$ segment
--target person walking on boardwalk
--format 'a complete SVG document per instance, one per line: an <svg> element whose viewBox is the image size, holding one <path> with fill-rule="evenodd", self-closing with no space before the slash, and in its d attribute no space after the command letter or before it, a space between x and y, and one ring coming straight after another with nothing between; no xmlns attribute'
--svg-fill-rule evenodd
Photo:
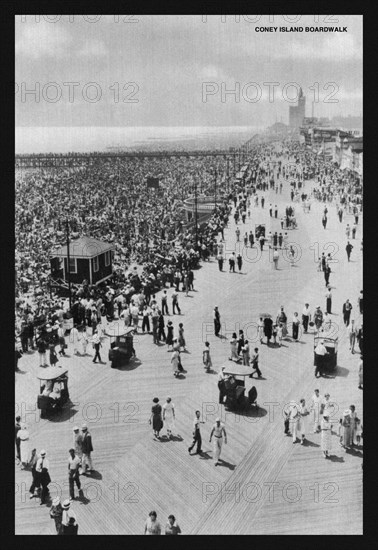
<svg viewBox="0 0 378 550"><path fill-rule="evenodd" d="M173 316L175 313L175 309L177 309L179 315L180 314L181 316L181 310L178 303L178 293L174 290L172 294L172 306Z"/></svg>
<svg viewBox="0 0 378 550"><path fill-rule="evenodd" d="M239 272L241 272L242 266L242 257L239 253L236 258L236 260L238 267Z"/></svg>
<svg viewBox="0 0 378 550"><path fill-rule="evenodd" d="M302 322L304 329L304 333L307 333L308 331L308 326L311 319L311 315L308 302L306 303L302 311Z"/></svg>
<svg viewBox="0 0 378 550"><path fill-rule="evenodd" d="M48 486L51 482L49 471L49 462L46 458L46 451L41 449L40 453L40 457L37 462L36 467L37 477L41 487L40 503L41 505L45 504L46 499L49 492Z"/></svg>
<svg viewBox="0 0 378 550"><path fill-rule="evenodd" d="M355 326L354 322L355 323L354 319L352 319L350 325L348 329L349 338L350 348L349 348L352 354L354 354L354 349L355 345L356 337L357 332Z"/></svg>
<svg viewBox="0 0 378 550"><path fill-rule="evenodd" d="M329 315L330 314L333 312L331 311L332 307L332 295L331 288L328 284L327 289L327 290L325 294L326 300L326 311Z"/></svg>
<svg viewBox="0 0 378 550"><path fill-rule="evenodd" d="M226 445L227 443L227 436L226 431L224 427L221 423L220 418L217 418L213 427L210 434L209 442L211 443L212 438L214 435L214 466L218 465L223 443L223 436Z"/></svg>
<svg viewBox="0 0 378 550"><path fill-rule="evenodd" d="M358 303L360 314L363 315L363 292L361 289L358 299Z"/></svg>
<svg viewBox="0 0 378 550"><path fill-rule="evenodd" d="M15 436L16 454L16 458L19 464L21 462L20 445L20 439L18 435L20 430L21 430L21 418L20 416L16 416L15 421Z"/></svg>
<svg viewBox="0 0 378 550"><path fill-rule="evenodd" d="M253 375L255 371L260 379L262 376L262 374L260 370L258 365L259 361L259 351L257 347L255 349L254 347L254 352L251 359L251 363L253 370L253 372L248 376L253 379Z"/></svg>
<svg viewBox="0 0 378 550"><path fill-rule="evenodd" d="M311 403L309 411L314 413L313 420L314 418L314 425L313 432L316 433L319 431L320 427L320 417L323 411L322 412L324 402L323 398L320 394L319 389L315 389L313 394Z"/></svg>
<svg viewBox="0 0 378 550"><path fill-rule="evenodd" d="M79 470L81 462L80 457L75 454L75 448L69 449L68 470L68 476L70 497L70 501L74 500L75 496L74 491L74 486L75 482L80 494L81 492L81 484L79 476Z"/></svg>
<svg viewBox="0 0 378 550"><path fill-rule="evenodd" d="M169 439L171 439L173 430L175 430L175 407L172 401L171 397L167 397L166 402L163 406L162 408L163 414L163 423L165 422L167 430L167 435Z"/></svg>
<svg viewBox="0 0 378 550"><path fill-rule="evenodd" d="M210 371L212 367L212 363L210 353L210 344L207 340L205 343L205 348L203 351L203 362L206 372L210 372Z"/></svg>
<svg viewBox="0 0 378 550"><path fill-rule="evenodd" d="M168 321L167 328L167 338L166 336L167 352L172 351L173 347L173 333L174 329L172 321Z"/></svg>
<svg viewBox="0 0 378 550"><path fill-rule="evenodd" d="M345 303L343 305L343 311L342 309L343 314L343 318L344 324L348 327L349 325L351 312L353 308L349 301L349 299L347 299Z"/></svg>
<svg viewBox="0 0 378 550"><path fill-rule="evenodd" d="M236 253L232 252L229 258L229 272L231 272L235 273L235 263L236 259L235 254Z"/></svg>
<svg viewBox="0 0 378 550"><path fill-rule="evenodd" d="M223 265L224 259L222 254L220 252L217 257L219 271L223 271Z"/></svg>
<svg viewBox="0 0 378 550"><path fill-rule="evenodd" d="M55 524L56 534L60 536L61 532L62 520L63 510L60 497L56 496L52 501L52 505L50 509L50 518L54 520Z"/></svg>
<svg viewBox="0 0 378 550"><path fill-rule="evenodd" d="M223 404L224 398L226 395L225 381L229 378L228 375L224 375L225 366L223 366L218 374L218 379L219 399L219 404Z"/></svg>
<svg viewBox="0 0 378 550"><path fill-rule="evenodd" d="M359 368L358 372L359 376L359 382L358 389L363 389L363 357L361 354L361 358L359 364Z"/></svg>
<svg viewBox="0 0 378 550"><path fill-rule="evenodd" d="M348 241L345 249L346 249L347 256L348 262L350 262L350 258L351 252L353 248L353 245Z"/></svg>
<svg viewBox="0 0 378 550"><path fill-rule="evenodd" d="M233 333L230 342L230 350L231 356L229 357L229 361L230 360L238 362L240 359L237 352L237 348L238 342L236 333Z"/></svg>
<svg viewBox="0 0 378 550"><path fill-rule="evenodd" d="M250 360L250 349L249 345L248 340L245 340L244 343L243 347L241 348L242 356L242 364L245 366L249 366Z"/></svg>
<svg viewBox="0 0 378 550"><path fill-rule="evenodd" d="M161 535L161 526L159 522L157 520L157 514L154 510L149 513L149 516L146 521L144 531L144 535Z"/></svg>
<svg viewBox="0 0 378 550"><path fill-rule="evenodd" d="M76 522L76 517L74 511L70 510L71 502L68 498L67 500L63 501L62 506L63 511L62 516L61 530L60 534L65 535L78 535L78 525Z"/></svg>
<svg viewBox="0 0 378 550"><path fill-rule="evenodd" d="M177 535L181 534L181 530L178 524L177 523L175 516L171 514L171 515L168 516L168 521L165 528L165 535Z"/></svg>
<svg viewBox="0 0 378 550"><path fill-rule="evenodd" d="M93 451L92 437L90 433L86 424L82 424L82 437L83 435L82 448L83 452L82 459L82 473L85 475L87 471L92 473L93 467L91 455Z"/></svg>
<svg viewBox="0 0 378 550"><path fill-rule="evenodd" d="M178 340L180 348L180 352L182 347L184 352L185 350L186 352L186 343L184 335L184 332L183 323L179 323Z"/></svg>
<svg viewBox="0 0 378 550"><path fill-rule="evenodd" d="M100 354L100 347L102 347L102 345L97 330L95 330L92 339L92 343L93 347L95 350L95 355L93 359L93 363L96 363L97 358L101 364L102 362Z"/></svg>
<svg viewBox="0 0 378 550"><path fill-rule="evenodd" d="M150 426L152 423L152 428L154 433L154 437L158 438L159 440L160 436L160 432L163 426L162 413L162 408L160 404L159 403L159 398L155 397L153 400L153 405L151 409L151 415L149 421Z"/></svg>
<svg viewBox="0 0 378 550"><path fill-rule="evenodd" d="M306 418L309 414L309 410L306 406L305 399L302 398L300 401L300 405L298 411L299 414L297 424L297 433L301 440L301 445L303 445L305 440L306 424Z"/></svg>
<svg viewBox="0 0 378 550"><path fill-rule="evenodd" d="M324 212L322 219L322 224L324 229L326 229L328 219L327 218L326 212L325 214Z"/></svg>
<svg viewBox="0 0 378 550"><path fill-rule="evenodd" d="M323 453L324 458L329 458L329 452L332 447L332 426L329 420L329 414L327 413L323 415L321 423L321 449Z"/></svg>
<svg viewBox="0 0 378 550"><path fill-rule="evenodd" d="M202 454L202 439L200 429L200 424L205 422L200 420L200 418L201 414L199 410L195 410L195 417L193 423L193 440L192 444L188 448L189 455L191 452L195 445L197 445L196 453L194 454Z"/></svg>
<svg viewBox="0 0 378 550"><path fill-rule="evenodd" d="M73 446L75 453L80 459L80 463L82 462L83 448L83 436L80 432L80 430L78 426L74 426L73 431ZM81 468L79 472L81 475Z"/></svg>
<svg viewBox="0 0 378 550"><path fill-rule="evenodd" d="M219 336L220 328L221 328L220 315L218 308L218 306L215 306L213 312L214 326L214 330L215 336Z"/></svg>
<svg viewBox="0 0 378 550"><path fill-rule="evenodd" d="M179 375L180 357L179 345L177 339L174 339L173 346L173 352L171 358L171 362L173 371L173 375L176 377Z"/></svg>

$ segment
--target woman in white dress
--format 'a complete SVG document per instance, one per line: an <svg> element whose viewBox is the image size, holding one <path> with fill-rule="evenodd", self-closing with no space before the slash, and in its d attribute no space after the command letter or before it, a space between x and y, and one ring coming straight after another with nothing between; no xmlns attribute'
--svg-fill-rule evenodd
<svg viewBox="0 0 378 550"><path fill-rule="evenodd" d="M232 360L239 361L239 357L237 353L237 338L236 333L233 333L232 337L230 341L230 349L231 355L229 359Z"/></svg>
<svg viewBox="0 0 378 550"><path fill-rule="evenodd" d="M162 407L163 411L163 423L164 421L167 428L167 435L169 439L170 437L171 439L173 430L175 430L175 407L173 403L172 402L171 397L167 397L166 402Z"/></svg>
<svg viewBox="0 0 378 550"><path fill-rule="evenodd" d="M303 445L305 440L306 423L305 419L308 414L309 416L309 412L306 406L305 399L302 398L300 401L298 421L297 422L297 432L300 437L301 441L301 445Z"/></svg>
<svg viewBox="0 0 378 550"><path fill-rule="evenodd" d="M324 459L330 457L329 452L332 447L332 427L329 421L329 417L328 413L323 415L321 423L321 449L323 452Z"/></svg>
<svg viewBox="0 0 378 550"><path fill-rule="evenodd" d="M26 424L24 424L19 432L18 436L20 440L20 449L21 465L21 469L25 469L25 466L28 464L30 456L29 451L29 431L28 433Z"/></svg>

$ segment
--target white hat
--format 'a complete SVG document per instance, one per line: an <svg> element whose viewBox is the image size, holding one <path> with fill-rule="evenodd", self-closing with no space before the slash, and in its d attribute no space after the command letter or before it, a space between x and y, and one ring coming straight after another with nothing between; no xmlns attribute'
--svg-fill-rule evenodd
<svg viewBox="0 0 378 550"><path fill-rule="evenodd" d="M79 427L78 426L74 426L73 431L78 431L79 429Z"/></svg>
<svg viewBox="0 0 378 550"><path fill-rule="evenodd" d="M215 422L220 422L221 421L219 417L217 418L216 418Z"/></svg>
<svg viewBox="0 0 378 550"><path fill-rule="evenodd" d="M70 504L71 504L69 499L67 499L63 502L62 507L64 510L68 510L70 508Z"/></svg>
<svg viewBox="0 0 378 550"><path fill-rule="evenodd" d="M46 455L46 451L44 449L40 451L40 455L42 456Z"/></svg>

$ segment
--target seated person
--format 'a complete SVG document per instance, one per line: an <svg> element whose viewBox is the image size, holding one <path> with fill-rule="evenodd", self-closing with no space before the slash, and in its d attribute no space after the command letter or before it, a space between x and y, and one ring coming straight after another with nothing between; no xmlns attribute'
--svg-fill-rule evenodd
<svg viewBox="0 0 378 550"><path fill-rule="evenodd" d="M57 399L61 397L61 386L60 382L57 381L54 383L53 390L50 394L50 398L55 399Z"/></svg>
<svg viewBox="0 0 378 550"><path fill-rule="evenodd" d="M229 390L235 388L236 384L236 380L235 380L234 376L230 375L228 379L226 381L225 379L225 384L226 390Z"/></svg>
<svg viewBox="0 0 378 550"><path fill-rule="evenodd" d="M43 396L49 396L51 393L53 389L53 381L51 380L46 380L42 392L41 392Z"/></svg>

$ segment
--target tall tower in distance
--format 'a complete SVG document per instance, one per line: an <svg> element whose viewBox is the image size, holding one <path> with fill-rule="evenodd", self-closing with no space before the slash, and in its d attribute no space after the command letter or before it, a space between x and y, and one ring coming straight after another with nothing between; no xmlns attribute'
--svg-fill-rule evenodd
<svg viewBox="0 0 378 550"><path fill-rule="evenodd" d="M304 95L301 87L299 91L298 102L298 106L289 106L289 126L292 128L298 128L303 125L303 120L305 116L306 97Z"/></svg>

